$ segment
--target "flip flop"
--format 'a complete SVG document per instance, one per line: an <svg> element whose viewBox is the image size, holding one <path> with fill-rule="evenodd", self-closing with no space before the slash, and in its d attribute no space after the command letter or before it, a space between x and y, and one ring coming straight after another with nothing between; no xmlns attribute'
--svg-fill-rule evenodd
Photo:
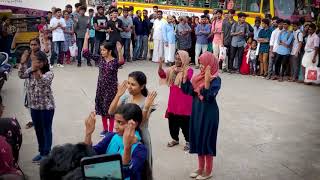
<svg viewBox="0 0 320 180"><path fill-rule="evenodd" d="M167 147L173 147L179 144L179 142L174 140L170 142L167 144Z"/></svg>
<svg viewBox="0 0 320 180"><path fill-rule="evenodd" d="M33 122L28 122L25 127L27 129L29 129L33 127Z"/></svg>

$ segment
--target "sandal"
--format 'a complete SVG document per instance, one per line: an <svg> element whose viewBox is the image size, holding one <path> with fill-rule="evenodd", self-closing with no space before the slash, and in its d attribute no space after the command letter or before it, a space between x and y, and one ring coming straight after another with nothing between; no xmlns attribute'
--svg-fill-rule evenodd
<svg viewBox="0 0 320 180"><path fill-rule="evenodd" d="M187 144L185 145L183 150L185 151L189 151L190 150L190 146L189 143L185 143Z"/></svg>
<svg viewBox="0 0 320 180"><path fill-rule="evenodd" d="M25 127L27 129L29 129L33 127L33 122L28 122Z"/></svg>
<svg viewBox="0 0 320 180"><path fill-rule="evenodd" d="M179 144L179 142L177 141L173 140L167 144L167 147L173 147Z"/></svg>

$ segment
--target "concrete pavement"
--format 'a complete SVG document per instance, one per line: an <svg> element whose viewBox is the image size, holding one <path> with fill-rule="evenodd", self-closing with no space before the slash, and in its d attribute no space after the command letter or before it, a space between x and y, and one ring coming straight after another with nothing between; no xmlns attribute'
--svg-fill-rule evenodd
<svg viewBox="0 0 320 180"><path fill-rule="evenodd" d="M222 74L222 87L218 96L218 102L220 109L220 122L218 140L218 154L214 162L214 179L225 180L320 180L320 87L307 86L300 84L284 82L268 81L261 78L230 74ZM84 134L84 120L92 109L93 111L97 77L97 68L85 66L78 68L74 65L54 69L55 76L53 87L57 107L54 120L53 129L54 144L75 143L82 141ZM119 82L127 78L128 73L137 70L145 72L148 78L148 90L157 90L158 94L157 100L158 108L152 115L150 119L150 130L152 138L154 163L154 175L156 180L182 180L189 179L189 173L197 168L197 159L195 155L188 154L183 151L184 139L181 134L180 145L170 149L165 146L170 139L167 120L163 118L167 102L168 90L167 86L160 86L157 74L157 65L150 62L143 61L127 64L119 72ZM16 70L10 74L9 81L5 84L2 93L6 109L5 116L16 116L23 127L30 119L29 111L23 107L23 80L18 79ZM28 130L23 129L23 143L20 155L20 164L25 173L33 180L38 180L38 166L31 163L31 159L37 152L37 142L33 128ZM99 117L93 141L98 142L102 125Z"/></svg>

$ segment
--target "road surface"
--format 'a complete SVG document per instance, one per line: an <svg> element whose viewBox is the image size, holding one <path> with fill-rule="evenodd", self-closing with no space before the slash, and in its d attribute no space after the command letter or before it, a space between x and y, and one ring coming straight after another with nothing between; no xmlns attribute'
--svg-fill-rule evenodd
<svg viewBox="0 0 320 180"><path fill-rule="evenodd" d="M252 77L233 74L222 74L222 87L217 98L220 109L220 123L218 135L217 156L214 160L214 174L213 179L224 180L320 180L320 88L318 87L286 82L268 81L258 77ZM55 77L53 84L54 94L57 106L53 126L53 144L74 143L82 141L84 136L84 120L92 109L93 111L97 77L97 68L84 66L80 68L70 65L63 68L54 68ZM157 102L158 108L152 115L150 119L150 130L152 138L154 165L154 175L156 180L184 180L189 179L189 173L197 168L197 159L195 155L191 155L182 151L184 143L182 134L180 140L180 145L173 148L167 148L166 144L170 139L167 120L163 118L167 102L168 90L167 86L160 86L157 74L157 65L151 62L142 61L128 64L118 72L120 82L127 78L128 73L137 70L145 72L148 78L148 90L157 90L158 94ZM6 108L5 116L16 116L23 127L30 119L29 111L23 107L23 80L18 79L16 70L10 74L10 79L4 86L2 94ZM37 152L37 141L33 129L23 129L23 144L20 153L20 164L25 173L33 180L38 180L38 165L32 164L31 159ZM99 134L102 125L99 117L94 135L94 143L100 140Z"/></svg>

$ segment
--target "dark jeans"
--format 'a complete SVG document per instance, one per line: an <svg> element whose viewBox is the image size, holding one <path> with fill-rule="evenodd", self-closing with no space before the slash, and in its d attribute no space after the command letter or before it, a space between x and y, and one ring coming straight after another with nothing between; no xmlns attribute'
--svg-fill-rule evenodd
<svg viewBox="0 0 320 180"><path fill-rule="evenodd" d="M285 73L287 70L289 62L290 55L283 55L277 54L275 58L275 73L277 76L281 75L282 77L286 74Z"/></svg>
<svg viewBox="0 0 320 180"><path fill-rule="evenodd" d="M31 109L31 116L35 131L38 142L40 155L44 156L48 155L51 150L52 142L52 125L54 113L54 110L39 110Z"/></svg>
<svg viewBox="0 0 320 180"><path fill-rule="evenodd" d="M179 141L179 131L181 127L182 131L182 132L185 138L186 142L189 142L189 126L190 116L186 116L170 114L169 115L168 119L169 125L170 134L173 140L178 141Z"/></svg>
<svg viewBox="0 0 320 180"><path fill-rule="evenodd" d="M51 55L54 56L51 60L51 65L54 65L54 62L57 61L57 63L62 64L63 64L63 57L64 53L63 51L64 41L55 41L57 42L53 42L54 48L54 53Z"/></svg>
<svg viewBox="0 0 320 180"><path fill-rule="evenodd" d="M81 56L84 40L84 38L77 38L76 42L78 49L78 57L77 55L78 64L81 64L82 56Z"/></svg>
<svg viewBox="0 0 320 180"><path fill-rule="evenodd" d="M295 79L296 80L298 79L299 71L299 56L297 56L291 55L290 58L291 75L291 77Z"/></svg>
<svg viewBox="0 0 320 180"><path fill-rule="evenodd" d="M92 36L89 40L90 53L91 52L93 55L94 51L94 46L95 38L93 37Z"/></svg>
<svg viewBox="0 0 320 180"><path fill-rule="evenodd" d="M130 61L130 47L131 39L129 38L122 38L122 44L124 47L124 59L126 62Z"/></svg>
<svg viewBox="0 0 320 180"><path fill-rule="evenodd" d="M231 70L239 70L241 66L242 62L242 58L244 50L244 47L235 47L231 46L230 53L230 58L228 60L228 69ZM238 56L238 61L237 66L235 69L233 65L234 63L234 59L236 56L237 54Z"/></svg>
<svg viewBox="0 0 320 180"><path fill-rule="evenodd" d="M10 58L11 56L11 51L10 53L12 43L13 41L14 36L13 35L9 35L5 37L4 37L2 42L4 42L4 52L8 54L9 56Z"/></svg>
<svg viewBox="0 0 320 180"><path fill-rule="evenodd" d="M148 50L148 35L143 35L142 41L142 45L140 49L140 56L145 60L147 60Z"/></svg>

